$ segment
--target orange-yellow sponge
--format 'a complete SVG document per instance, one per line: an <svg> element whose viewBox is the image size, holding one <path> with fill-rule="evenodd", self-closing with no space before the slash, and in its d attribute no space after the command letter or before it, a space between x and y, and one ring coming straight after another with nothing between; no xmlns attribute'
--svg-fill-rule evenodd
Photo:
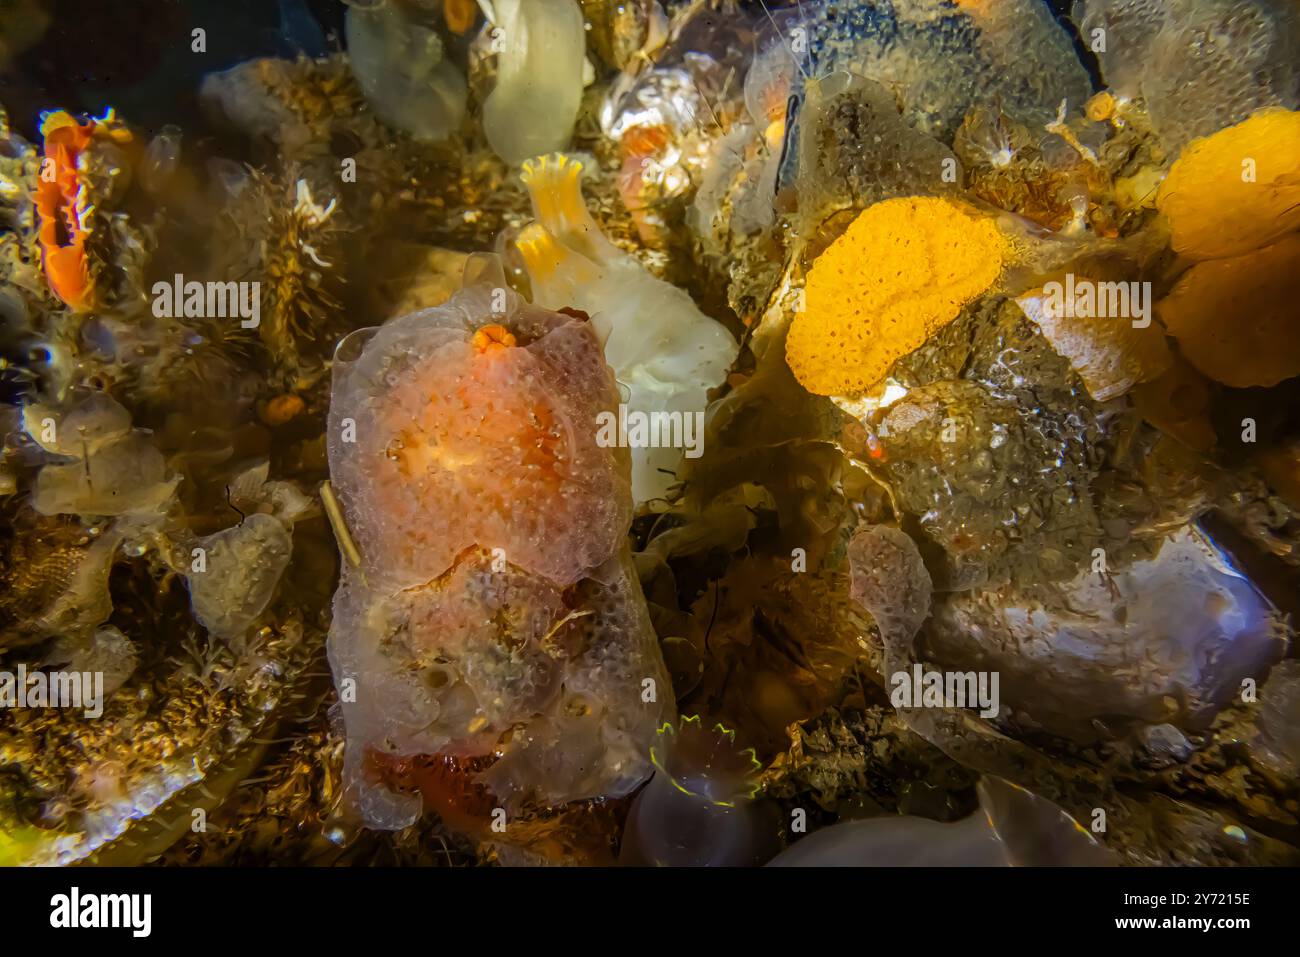
<svg viewBox="0 0 1300 957"><path fill-rule="evenodd" d="M1297 333L1297 304L1300 300L1300 234L1293 234L1267 247L1242 256L1199 263L1182 276L1170 294L1155 307L1169 334L1178 341L1181 354L1202 374L1232 387L1271 386L1300 373L1300 337Z"/></svg>
<svg viewBox="0 0 1300 957"><path fill-rule="evenodd" d="M957 316L962 306L985 291L1000 275L1007 243L990 220L973 214L959 203L943 198L912 197L884 200L864 210L841 236L816 259L806 279L804 311L795 315L786 344L787 361L799 382L811 392L823 395L851 395L864 392L880 381L896 359L909 353Z"/></svg>
<svg viewBox="0 0 1300 957"><path fill-rule="evenodd" d="M1277 108L1258 111L1246 120L1190 144L1171 169L1158 194L1157 206L1170 222L1174 250L1192 259L1205 260L1239 255L1268 244L1300 226L1300 112Z"/></svg>

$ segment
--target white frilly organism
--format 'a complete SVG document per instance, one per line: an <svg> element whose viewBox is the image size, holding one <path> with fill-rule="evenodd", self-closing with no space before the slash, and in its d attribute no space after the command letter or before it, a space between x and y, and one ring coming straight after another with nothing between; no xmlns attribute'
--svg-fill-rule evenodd
<svg viewBox="0 0 1300 957"><path fill-rule="evenodd" d="M678 481L684 455L698 457L709 390L722 383L740 348L728 329L702 313L686 292L652 275L639 262L610 243L584 205L581 189L582 163L558 153L525 163L524 180L530 191L537 221L524 229L518 240L537 304L553 309L572 307L587 313L624 394L629 425L626 445L632 449L632 495L638 506L665 496ZM640 442L631 429L638 422L672 422L682 441Z"/></svg>
<svg viewBox="0 0 1300 957"><path fill-rule="evenodd" d="M496 84L483 107L483 124L486 137L496 154L513 165L533 156L567 147L582 98L586 38L582 11L574 0L496 0L493 39L501 41Z"/></svg>

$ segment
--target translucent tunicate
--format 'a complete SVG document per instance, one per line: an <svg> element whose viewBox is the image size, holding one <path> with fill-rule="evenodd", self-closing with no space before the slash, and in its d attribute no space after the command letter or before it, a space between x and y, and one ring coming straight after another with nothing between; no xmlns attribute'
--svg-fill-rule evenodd
<svg viewBox="0 0 1300 957"><path fill-rule="evenodd" d="M1050 121L1063 99L1071 109L1080 108L1091 92L1088 78L1075 53L1069 37L1040 0L1007 0L939 6L931 0L871 0L850 5L806 3L787 9L778 23L796 54L803 74L815 79L843 71L870 79L895 91L908 125L941 139L949 139L968 110L978 104L997 105L1019 121L1035 125Z"/></svg>
<svg viewBox="0 0 1300 957"><path fill-rule="evenodd" d="M1040 594L1019 593L1012 587L954 596L937 610L930 631L931 651L948 663L977 659L1000 672L1002 700L1029 713L1038 724L1062 733L1094 733L1093 721L1124 717L1184 727L1203 727L1218 709L1239 694L1243 678L1260 676L1284 651L1281 621L1252 585L1193 530L1181 529L1164 540L1156 557L1100 573L1088 566L1072 581Z"/></svg>
<svg viewBox="0 0 1300 957"><path fill-rule="evenodd" d="M518 163L530 157L567 147L582 97L585 38L582 12L575 0L495 0L497 20L493 31L501 31L504 47L500 52L496 85L483 106L484 133L495 152L508 163Z"/></svg>
<svg viewBox="0 0 1300 957"><path fill-rule="evenodd" d="M949 824L913 816L880 817L837 824L813 833L776 857L770 866L1104 866L1116 863L1110 853L1058 806L1000 779L986 776L979 785L980 810L961 820Z"/></svg>
<svg viewBox="0 0 1300 957"><path fill-rule="evenodd" d="M1153 127L1170 148L1177 149L1191 141L1243 120L1257 110L1268 106L1299 107L1300 99L1300 10L1286 0L1079 0L1071 14L1100 58L1104 80L1121 96L1144 99Z"/></svg>
<svg viewBox="0 0 1300 957"><path fill-rule="evenodd" d="M649 745L655 729L674 715L670 688L625 539L632 516L626 452L596 443L596 418L617 403L615 384L589 321L527 305L506 286L499 262L473 259L468 285L446 303L355 334L340 345L335 361L328 436L331 477L356 562L345 562L329 640L330 662L341 688L348 740L345 767L349 799L371 826L391 828L408 825L420 813L422 783L411 776L412 762L463 759L491 764L470 782L510 808L529 800L553 804L629 793L649 775Z"/></svg>
<svg viewBox="0 0 1300 957"><path fill-rule="evenodd" d="M735 741L735 732L697 717L684 718L677 726L665 724L657 734L651 751L657 771L632 805L624 838L623 859L630 863L652 863L659 866L736 866L760 863L776 848L776 829L754 803L761 768L752 749L741 748Z"/></svg>
<svg viewBox="0 0 1300 957"><path fill-rule="evenodd" d="M201 566L192 561L187 563L191 600L196 618L214 636L228 639L241 636L266 608L287 565L292 551L292 538L280 521L269 515L259 513L249 516L240 524L197 540L195 547L203 551Z"/></svg>
<svg viewBox="0 0 1300 957"><path fill-rule="evenodd" d="M346 12L346 34L349 63L361 89L380 118L419 139L438 140L459 127L464 114L468 87L464 78L454 64L446 59L442 42L436 32L409 20L396 6L388 5L372 9L353 5Z"/></svg>

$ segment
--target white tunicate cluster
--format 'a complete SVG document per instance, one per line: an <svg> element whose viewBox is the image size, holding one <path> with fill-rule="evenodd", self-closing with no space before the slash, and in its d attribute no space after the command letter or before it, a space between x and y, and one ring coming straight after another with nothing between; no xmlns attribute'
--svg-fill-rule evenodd
<svg viewBox="0 0 1300 957"><path fill-rule="evenodd" d="M464 75L446 58L442 42L435 31L409 20L395 5L388 4L370 9L351 5L346 13L346 36L351 69L367 100L381 119L419 139L439 140L458 128L464 115L468 90Z"/></svg>
<svg viewBox="0 0 1300 957"><path fill-rule="evenodd" d="M229 639L241 636L266 608L287 565L292 551L290 532L274 516L258 513L249 516L239 524L197 540L194 547L203 549L203 565L198 569L191 563L188 577L192 605L196 619L214 636Z"/></svg>
<svg viewBox="0 0 1300 957"><path fill-rule="evenodd" d="M54 461L43 466L35 481L31 505L44 515L71 514L90 516L113 516L156 513L172 495L179 479L167 477L166 461L144 432L132 429L129 412L105 393L91 391L66 412L35 403L23 409L24 431L47 452L72 461Z"/></svg>
<svg viewBox="0 0 1300 957"><path fill-rule="evenodd" d="M1104 79L1118 96L1144 99L1154 129L1172 150L1238 122L1261 108L1279 106L1294 109L1300 106L1300 9L1290 0L1080 0L1071 11L1086 42L1097 48Z"/></svg>
<svg viewBox="0 0 1300 957"><path fill-rule="evenodd" d="M492 29L500 32L504 46L499 55L496 85L483 106L483 131L494 152L509 164L567 147L581 101L586 39L582 12L575 0L495 0L496 22Z"/></svg>

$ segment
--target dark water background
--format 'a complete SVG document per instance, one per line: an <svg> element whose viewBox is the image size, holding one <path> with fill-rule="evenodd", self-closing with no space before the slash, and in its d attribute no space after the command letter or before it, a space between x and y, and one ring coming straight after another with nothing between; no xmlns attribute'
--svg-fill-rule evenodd
<svg viewBox="0 0 1300 957"><path fill-rule="evenodd" d="M343 24L346 7L341 0L44 0L55 19L41 41L0 74L0 101L9 112L11 123L26 139L37 139L40 111L57 108L98 115L111 105L132 125L155 131L167 123L179 125L192 135L204 128L197 101L198 86L205 75L257 56L293 56L299 49L313 56L344 47ZM1063 17L1072 0L1044 0L1073 36L1075 28ZM206 29L207 53L191 52L191 30L200 26ZM1076 46L1096 81L1095 60L1080 47L1076 35ZM767 0L771 9L794 5L793 1Z"/></svg>

